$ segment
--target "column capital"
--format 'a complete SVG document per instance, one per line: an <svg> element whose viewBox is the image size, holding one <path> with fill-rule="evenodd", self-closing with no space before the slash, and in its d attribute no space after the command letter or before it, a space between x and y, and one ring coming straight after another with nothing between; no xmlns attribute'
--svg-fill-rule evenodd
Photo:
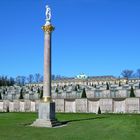
<svg viewBox="0 0 140 140"><path fill-rule="evenodd" d="M50 25L45 26L47 25L42 26L43 31L45 32L52 33L50 32L54 31L55 28L50 24Z"/></svg>
<svg viewBox="0 0 140 140"><path fill-rule="evenodd" d="M43 102L51 102L51 96L46 96L44 97L43 98Z"/></svg>

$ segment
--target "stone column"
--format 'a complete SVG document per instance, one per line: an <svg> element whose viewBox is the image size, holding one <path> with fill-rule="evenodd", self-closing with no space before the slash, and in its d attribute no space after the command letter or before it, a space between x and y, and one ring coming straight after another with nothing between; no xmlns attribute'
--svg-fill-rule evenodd
<svg viewBox="0 0 140 140"><path fill-rule="evenodd" d="M38 119L30 126L41 127L53 127L57 125L61 125L62 124L57 121L56 122L55 113L55 104L51 99L51 34L54 29L54 28L51 24L51 10L49 6L46 6L46 23L42 28L44 32L44 74L43 91L43 100L40 101L39 106L38 115Z"/></svg>
<svg viewBox="0 0 140 140"><path fill-rule="evenodd" d="M59 124L56 120L55 117L55 104L51 99L51 34L54 29L54 27L50 24L48 25L44 25L42 28L44 32L44 77L43 94L43 99L39 104L38 119L30 126L43 127L53 127Z"/></svg>
<svg viewBox="0 0 140 140"><path fill-rule="evenodd" d="M48 26L43 26L42 28L44 32L44 75L43 90L43 98L44 102L50 102L51 100L51 34L54 29L55 28L51 25L46 25Z"/></svg>

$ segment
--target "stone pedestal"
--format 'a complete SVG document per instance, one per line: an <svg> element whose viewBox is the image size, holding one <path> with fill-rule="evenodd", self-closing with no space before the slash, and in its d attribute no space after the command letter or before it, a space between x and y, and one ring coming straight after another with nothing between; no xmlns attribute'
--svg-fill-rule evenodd
<svg viewBox="0 0 140 140"><path fill-rule="evenodd" d="M39 106L38 119L30 126L41 127L53 127L61 125L61 123L56 120L55 115L55 104L54 102L42 103L44 102L40 103L39 102Z"/></svg>
<svg viewBox="0 0 140 140"><path fill-rule="evenodd" d="M40 103L39 106L39 115L38 113L39 117L38 115L39 119L49 120L47 121L54 120L55 120L55 103L53 102L49 102L47 103Z"/></svg>

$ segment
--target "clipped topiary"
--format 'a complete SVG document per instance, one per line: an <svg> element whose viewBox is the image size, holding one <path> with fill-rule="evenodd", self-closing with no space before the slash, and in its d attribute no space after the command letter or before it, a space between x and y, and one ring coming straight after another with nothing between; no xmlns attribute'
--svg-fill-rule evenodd
<svg viewBox="0 0 140 140"><path fill-rule="evenodd" d="M130 95L130 97L135 97L135 95L134 91L133 86L131 86Z"/></svg>
<svg viewBox="0 0 140 140"><path fill-rule="evenodd" d="M6 110L6 112L9 112L9 107L7 107Z"/></svg>
<svg viewBox="0 0 140 140"><path fill-rule="evenodd" d="M2 100L2 97L0 92L0 100Z"/></svg>
<svg viewBox="0 0 140 140"><path fill-rule="evenodd" d="M43 99L43 87L40 92L40 99Z"/></svg>
<svg viewBox="0 0 140 140"><path fill-rule="evenodd" d="M101 114L101 110L99 106L98 110L98 114Z"/></svg>
<svg viewBox="0 0 140 140"><path fill-rule="evenodd" d="M109 90L109 85L110 84L106 83L106 90Z"/></svg>
<svg viewBox="0 0 140 140"><path fill-rule="evenodd" d="M119 80L119 87L121 87L121 82Z"/></svg>
<svg viewBox="0 0 140 140"><path fill-rule="evenodd" d="M87 98L85 89L84 87L81 98Z"/></svg>
<svg viewBox="0 0 140 140"><path fill-rule="evenodd" d="M74 91L78 91L77 87L76 85Z"/></svg>
<svg viewBox="0 0 140 140"><path fill-rule="evenodd" d="M55 91L57 94L59 91L57 87Z"/></svg>
<svg viewBox="0 0 140 140"><path fill-rule="evenodd" d="M37 93L40 93L40 88L38 88Z"/></svg>
<svg viewBox="0 0 140 140"><path fill-rule="evenodd" d="M23 89L21 89L20 94L19 100L20 99L24 99L23 94Z"/></svg>
<svg viewBox="0 0 140 140"><path fill-rule="evenodd" d="M77 88L80 89L80 85L78 83Z"/></svg>

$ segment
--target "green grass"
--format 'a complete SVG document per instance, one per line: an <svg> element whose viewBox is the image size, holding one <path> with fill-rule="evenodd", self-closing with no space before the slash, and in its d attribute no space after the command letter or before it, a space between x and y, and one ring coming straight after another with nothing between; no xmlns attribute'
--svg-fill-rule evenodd
<svg viewBox="0 0 140 140"><path fill-rule="evenodd" d="M34 113L0 113L0 140L139 140L140 138L140 115L108 115L83 114L57 114L57 117L59 121L69 121L68 125L64 127L58 128L38 128L30 127L26 124L29 124L33 122L37 117L38 116Z"/></svg>

